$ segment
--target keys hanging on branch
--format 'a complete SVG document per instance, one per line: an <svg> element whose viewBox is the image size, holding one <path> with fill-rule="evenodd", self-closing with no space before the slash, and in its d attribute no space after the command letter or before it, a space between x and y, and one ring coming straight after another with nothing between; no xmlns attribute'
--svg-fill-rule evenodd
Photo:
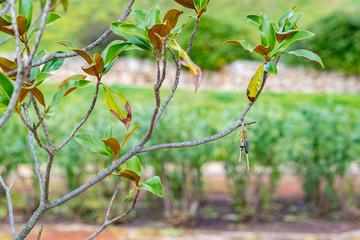
<svg viewBox="0 0 360 240"><path fill-rule="evenodd" d="M247 161L247 167L249 171L250 169L249 164L249 160L248 156L249 148L248 141L250 137L250 135L248 131L247 131L245 126L245 122L243 120L242 126L242 130L239 134L240 142L240 151L239 162L241 163L242 160L244 155L243 152L245 152Z"/></svg>

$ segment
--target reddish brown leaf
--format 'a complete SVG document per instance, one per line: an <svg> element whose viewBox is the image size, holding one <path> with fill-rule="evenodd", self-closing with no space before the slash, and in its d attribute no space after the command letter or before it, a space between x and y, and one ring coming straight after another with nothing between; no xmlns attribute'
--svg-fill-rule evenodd
<svg viewBox="0 0 360 240"><path fill-rule="evenodd" d="M193 0L176 0L174 1L181 5L187 8L194 9L196 9L195 5Z"/></svg>
<svg viewBox="0 0 360 240"><path fill-rule="evenodd" d="M159 49L162 47L162 41L160 38L160 37L164 37L168 35L169 34L171 30L168 22L164 23L166 24L156 24L148 30L148 36L150 40L154 47L154 48Z"/></svg>
<svg viewBox="0 0 360 240"><path fill-rule="evenodd" d="M30 88L31 93L32 93L39 103L45 107L45 101L43 93L37 88L35 87L31 89Z"/></svg>
<svg viewBox="0 0 360 240"><path fill-rule="evenodd" d="M93 62L90 56L87 52L84 51L79 49L71 49L75 52L85 60L88 64L92 64Z"/></svg>
<svg viewBox="0 0 360 240"><path fill-rule="evenodd" d="M177 9L170 9L165 15L163 20L164 24L167 20L169 22L170 28L171 29L173 29L176 25L178 21L179 16L184 12Z"/></svg>
<svg viewBox="0 0 360 240"><path fill-rule="evenodd" d="M17 64L6 58L2 57L0 57L0 67L4 70L2 71L7 72L16 68L17 68Z"/></svg>
<svg viewBox="0 0 360 240"><path fill-rule="evenodd" d="M115 137L111 137L105 140L102 140L106 145L110 147L110 148L113 153L113 157L116 158L121 149L120 146L118 139L115 138Z"/></svg>
<svg viewBox="0 0 360 240"><path fill-rule="evenodd" d="M27 20L25 16L24 15L20 15L16 17L19 33L20 36L24 35L25 31L26 33L27 24Z"/></svg>
<svg viewBox="0 0 360 240"><path fill-rule="evenodd" d="M97 76L97 70L94 64L84 67L81 67L85 73L86 73L92 76Z"/></svg>
<svg viewBox="0 0 360 240"><path fill-rule="evenodd" d="M94 56L94 60L95 66L98 74L99 76L102 72L104 67L104 61L100 54L97 54L97 52Z"/></svg>
<svg viewBox="0 0 360 240"><path fill-rule="evenodd" d="M82 80L86 79L86 76L85 75L77 74L78 75L74 75L64 80L59 84L58 89L60 89L64 87L68 82L73 81Z"/></svg>
<svg viewBox="0 0 360 240"><path fill-rule="evenodd" d="M10 26L12 23L8 21L1 16L0 17L0 26Z"/></svg>
<svg viewBox="0 0 360 240"><path fill-rule="evenodd" d="M6 27L0 26L0 31L10 35L14 36L14 32L13 29L10 29Z"/></svg>
<svg viewBox="0 0 360 240"><path fill-rule="evenodd" d="M262 45L258 45L252 50L254 51L265 56L268 55L269 51L270 53L271 46L268 46L267 48Z"/></svg>

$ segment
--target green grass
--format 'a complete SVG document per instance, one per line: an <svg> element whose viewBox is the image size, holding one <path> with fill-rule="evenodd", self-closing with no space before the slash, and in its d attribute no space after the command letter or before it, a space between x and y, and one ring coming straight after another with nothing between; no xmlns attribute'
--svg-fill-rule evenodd
<svg viewBox="0 0 360 240"><path fill-rule="evenodd" d="M264 108L271 106L279 106L285 111L293 110L303 105L313 105L322 107L341 105L350 111L355 110L360 110L360 94L313 94L291 93L273 93L264 91L259 97L252 109L255 112L257 107ZM227 108L239 107L239 111L244 108L248 102L245 92L237 92L233 91L225 92L202 90L195 94L192 90L178 89L168 108L179 107L191 110L196 109L214 110L219 112ZM114 88L121 92L128 100L133 109L141 109L144 105L150 108L155 104L153 90L153 88L147 88L114 86ZM60 113L70 107L70 106L85 110L89 105L95 88L91 86L84 89L77 90L64 99L57 108ZM56 85L49 84L41 86L45 93L46 101L49 102L56 90ZM98 101L97 108L103 108L104 104L102 97L102 91L100 91L100 96ZM171 89L166 89L161 92L163 101Z"/></svg>

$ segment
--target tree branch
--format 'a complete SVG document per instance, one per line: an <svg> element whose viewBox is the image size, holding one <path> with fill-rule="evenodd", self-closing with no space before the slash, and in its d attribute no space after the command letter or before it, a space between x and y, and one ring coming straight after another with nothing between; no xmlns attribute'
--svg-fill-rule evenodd
<svg viewBox="0 0 360 240"><path fill-rule="evenodd" d="M73 137L76 133L87 120L94 108L97 100L99 89L100 82L97 82L95 91L91 106L81 122L76 126L69 136L65 139L63 143L62 143L54 150L54 154L61 150Z"/></svg>
<svg viewBox="0 0 360 240"><path fill-rule="evenodd" d="M107 219L108 215L107 216L105 221L101 227L94 233L88 238L85 240L90 240L94 238L100 234L106 227L115 222L119 220L124 217L126 217L129 213L133 211L135 207L139 194L139 189L136 190L136 196L135 194L134 200L131 207L129 209L119 216L114 218L110 220ZM109 205L108 214L109 212L110 207ZM113 197L114 199L114 194ZM120 184L120 181L119 182ZM119 187L119 184L118 185ZM115 192L114 193L115 195ZM113 199L112 200L113 202Z"/></svg>
<svg viewBox="0 0 360 240"><path fill-rule="evenodd" d="M12 113L16 105L24 80L25 76L21 54L20 37L16 18L15 5L15 0L12 0L9 2L10 6L10 11L12 20L12 24L14 32L16 43L16 53L18 65L16 72L17 72L16 81L16 82L10 101L6 111L0 120L0 128L4 125Z"/></svg>
<svg viewBox="0 0 360 240"><path fill-rule="evenodd" d="M200 21L200 17L198 16L197 16L194 28L192 34L190 41L187 48L186 53L189 53L192 47L194 40L198 27Z"/></svg>
<svg viewBox="0 0 360 240"><path fill-rule="evenodd" d="M16 239L15 224L14 220L13 209L11 197L11 193L10 192L15 182L15 180L13 180L9 187L6 184L1 176L0 175L0 180L1 184L4 189L6 194L8 207L9 213L10 224L12 233L12 238L15 239Z"/></svg>
<svg viewBox="0 0 360 240"><path fill-rule="evenodd" d="M48 15L50 11L50 7L52 2L52 0L47 0L44 8L42 12L43 12L41 21L40 26L38 32L37 38L36 38L34 46L30 55L26 63L25 67L31 66L32 65L32 61L35 55L41 39L45 29L45 26Z"/></svg>
<svg viewBox="0 0 360 240"><path fill-rule="evenodd" d="M155 125L156 125L161 116L168 104L171 100L174 94L177 89L179 82L180 75L181 69L181 65L179 60L177 60L175 55L173 51L169 48L168 49L171 53L173 57L174 62L175 62L177 67L176 70L176 74L174 83L172 89L167 98L162 105L156 117L155 121Z"/></svg>
<svg viewBox="0 0 360 240"><path fill-rule="evenodd" d="M11 4L7 3L4 8L0 11L0 16L2 16L8 12L10 8L10 5ZM5 0L0 0L3 2L5 2Z"/></svg>
<svg viewBox="0 0 360 240"><path fill-rule="evenodd" d="M74 52L67 53L61 54L54 52L47 57L32 64L32 67L41 65L51 61L55 59L62 58L68 58L78 56L78 54ZM112 32L111 28L109 27L99 38L92 43L82 49L82 50L87 52L91 50L102 42L105 38L109 36ZM125 21L131 11L131 8L135 0L130 0L127 6L122 15L118 20L119 21ZM18 70L13 70L6 73L8 75L10 75L16 72Z"/></svg>
<svg viewBox="0 0 360 240"><path fill-rule="evenodd" d="M41 201L44 201L45 198L44 191L41 169L38 157L36 151L34 147L33 139L33 135L30 129L28 129L28 136L30 149L33 156L37 173L40 191L40 197ZM26 121L30 126L31 122L28 111L28 105L25 103L23 104Z"/></svg>
<svg viewBox="0 0 360 240"><path fill-rule="evenodd" d="M45 203L47 200L48 202L49 192L50 177L52 165L54 159L54 155L50 154L49 154L46 166L44 182L44 199Z"/></svg>

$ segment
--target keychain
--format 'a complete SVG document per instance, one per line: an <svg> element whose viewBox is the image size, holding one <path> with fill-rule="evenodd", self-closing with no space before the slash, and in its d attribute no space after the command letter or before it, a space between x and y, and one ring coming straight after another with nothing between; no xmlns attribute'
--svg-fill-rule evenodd
<svg viewBox="0 0 360 240"><path fill-rule="evenodd" d="M245 151L246 156L247 160L247 165L249 171L249 166L248 149L249 151L248 142L249 137L250 139L250 135L249 132L246 130L245 125L243 120L242 127L243 128L242 130L239 134L240 142L240 151L239 162L241 163L243 156L242 152Z"/></svg>

